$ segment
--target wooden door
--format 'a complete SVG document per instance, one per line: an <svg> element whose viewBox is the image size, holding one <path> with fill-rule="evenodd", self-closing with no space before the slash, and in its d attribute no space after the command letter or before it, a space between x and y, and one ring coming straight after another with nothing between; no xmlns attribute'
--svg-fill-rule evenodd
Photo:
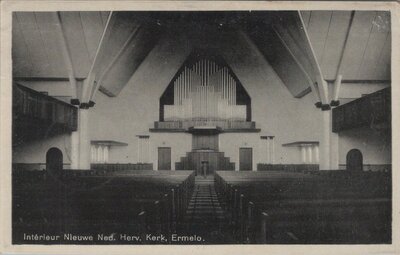
<svg viewBox="0 0 400 255"><path fill-rule="evenodd" d="M363 169L363 157L361 151L357 149L352 149L347 153L346 160L346 169L352 171L362 171Z"/></svg>
<svg viewBox="0 0 400 255"><path fill-rule="evenodd" d="M240 148L239 151L239 170L244 171L251 171L253 167L252 164L252 148Z"/></svg>
<svg viewBox="0 0 400 255"><path fill-rule="evenodd" d="M158 150L158 170L171 170L171 148L169 147L159 147Z"/></svg>

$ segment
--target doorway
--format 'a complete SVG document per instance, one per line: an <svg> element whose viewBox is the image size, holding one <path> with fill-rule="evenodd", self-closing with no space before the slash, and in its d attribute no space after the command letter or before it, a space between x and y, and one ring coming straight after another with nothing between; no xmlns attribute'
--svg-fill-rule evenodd
<svg viewBox="0 0 400 255"><path fill-rule="evenodd" d="M63 155L60 149L53 147L48 150L46 154L46 170L49 171L61 171L63 168Z"/></svg>
<svg viewBox="0 0 400 255"><path fill-rule="evenodd" d="M347 153L346 160L346 169L350 171L362 171L363 169L363 157L361 151L357 149L352 149Z"/></svg>
<svg viewBox="0 0 400 255"><path fill-rule="evenodd" d="M252 171L253 168L252 163L252 148L239 148L239 170L242 171Z"/></svg>
<svg viewBox="0 0 400 255"><path fill-rule="evenodd" d="M171 170L171 148L169 147L158 147L158 170Z"/></svg>

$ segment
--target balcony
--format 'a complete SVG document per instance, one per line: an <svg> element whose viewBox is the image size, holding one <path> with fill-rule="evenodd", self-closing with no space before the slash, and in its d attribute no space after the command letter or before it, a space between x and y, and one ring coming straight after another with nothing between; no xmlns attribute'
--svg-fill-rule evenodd
<svg viewBox="0 0 400 255"><path fill-rule="evenodd" d="M13 146L30 140L48 137L59 134L71 132L77 130L77 108L69 104L44 94L20 85L14 83L13 88L13 142Z"/></svg>
<svg viewBox="0 0 400 255"><path fill-rule="evenodd" d="M386 128L390 127L391 119L391 88L389 87L370 94L333 109L332 116L332 131L336 133L347 130L363 127Z"/></svg>
<svg viewBox="0 0 400 255"><path fill-rule="evenodd" d="M171 121L158 121L154 123L154 128L150 129L151 132L196 132L201 129L212 129L219 133L220 132L258 132L261 130L256 128L256 123L252 121L226 120L202 120L193 120Z"/></svg>

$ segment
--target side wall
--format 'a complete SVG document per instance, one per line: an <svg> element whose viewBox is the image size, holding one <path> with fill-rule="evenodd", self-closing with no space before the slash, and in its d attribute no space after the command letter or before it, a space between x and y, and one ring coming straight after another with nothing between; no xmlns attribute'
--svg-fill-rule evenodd
<svg viewBox="0 0 400 255"><path fill-rule="evenodd" d="M346 157L348 152L352 149L356 149L360 150L363 156L363 164L365 165L364 170L380 170L381 166L379 165L386 165L391 164L392 160L391 149L391 136L387 132L380 130L374 130L368 127L363 128L352 130L344 131L339 134L339 164L341 168L345 168L346 162Z"/></svg>
<svg viewBox="0 0 400 255"><path fill-rule="evenodd" d="M392 163L391 152L391 138L389 130L373 129L369 127L362 128L340 132L339 137L338 149L339 153L339 168L344 169L346 168L346 157L348 152L352 149L359 149L363 155L364 170L380 170L386 167ZM340 92L340 98L341 104L346 103L367 94L375 92L390 86L390 83L346 83L342 85Z"/></svg>
<svg viewBox="0 0 400 255"><path fill-rule="evenodd" d="M36 170L40 170L45 169L46 157L46 153L50 148L55 147L61 150L63 155L63 160L64 168L67 169L70 167L71 159L71 139L69 134L64 134L49 138L35 141L20 145L13 148L12 155L12 162L22 164L34 164L33 168Z"/></svg>
<svg viewBox="0 0 400 255"><path fill-rule="evenodd" d="M38 169L45 169L46 158L46 154L49 149L53 147L56 147L62 151L64 167L66 169L70 167L71 159L71 134L63 134L35 141L16 146L13 148L12 157L12 162L22 164L32 164L31 168ZM49 96L52 96L69 103L69 99L71 98L71 88L68 81L18 81L17 83L40 92L43 91L47 92ZM79 87L82 82L78 82Z"/></svg>

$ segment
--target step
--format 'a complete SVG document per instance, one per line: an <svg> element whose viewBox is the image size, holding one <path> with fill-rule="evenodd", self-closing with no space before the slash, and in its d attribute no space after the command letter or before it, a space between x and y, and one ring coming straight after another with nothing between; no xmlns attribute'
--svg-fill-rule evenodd
<svg viewBox="0 0 400 255"><path fill-rule="evenodd" d="M209 200L213 199L217 199L219 197L210 195L207 196L203 195L201 196L194 196L190 199L192 200L199 199L211 199Z"/></svg>
<svg viewBox="0 0 400 255"><path fill-rule="evenodd" d="M196 207L188 208L187 211L194 211L192 210L204 211L208 210L215 211L222 211L222 208L217 208L213 206L205 206L203 207Z"/></svg>

